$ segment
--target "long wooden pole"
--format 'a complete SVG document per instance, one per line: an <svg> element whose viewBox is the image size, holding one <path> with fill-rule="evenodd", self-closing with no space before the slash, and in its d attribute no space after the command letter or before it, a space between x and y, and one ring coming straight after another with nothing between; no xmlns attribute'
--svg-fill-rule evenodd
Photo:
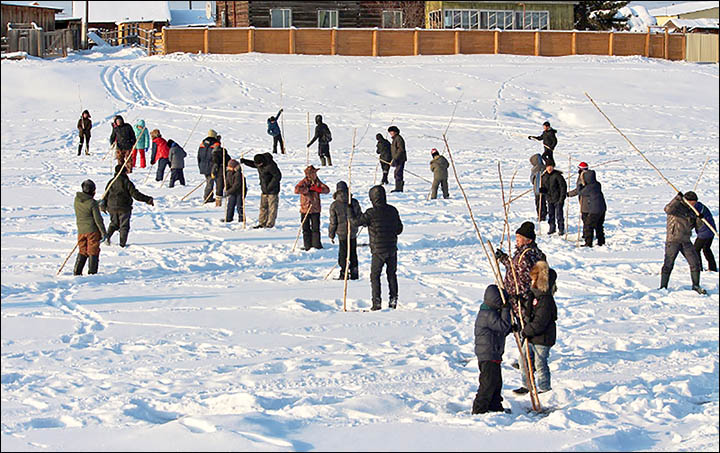
<svg viewBox="0 0 720 453"><path fill-rule="evenodd" d="M693 192L697 190L697 187L702 177L709 160L710 156L709 152L706 159L706 160L703 166L700 174L693 188Z"/></svg>
<svg viewBox="0 0 720 453"><path fill-rule="evenodd" d="M292 249L293 253L296 247L301 233L305 222L310 212L309 208L302 220L301 223L300 227L297 234L295 242Z"/></svg>
<svg viewBox="0 0 720 453"><path fill-rule="evenodd" d="M417 174L410 171L405 168L404 171L423 180L424 181L429 183L432 184L432 181L430 181L427 179ZM383 160L379 158L379 161L386 164L391 165L391 162L388 162Z"/></svg>
<svg viewBox="0 0 720 453"><path fill-rule="evenodd" d="M310 119L309 112L307 112L306 124L307 128L307 143L309 144L310 140ZM309 145L306 148L306 166L310 165L309 164L309 159L310 149Z"/></svg>
<svg viewBox="0 0 720 453"><path fill-rule="evenodd" d="M570 206L569 197L564 198L566 202L565 223L565 240L567 240L569 232L569 228ZM568 168L567 181L566 186L569 186L570 182L570 174L572 170L571 156L568 152Z"/></svg>
<svg viewBox="0 0 720 453"><path fill-rule="evenodd" d="M348 188L347 225L347 239L346 262L344 277L343 306L343 311L347 311L346 301L347 299L347 290L350 258L351 244L350 242L351 238L351 229L350 212L352 208L352 195L351 186L352 162L355 149L357 128L355 128L353 132L352 148L350 158L348 170Z"/></svg>
<svg viewBox="0 0 720 453"><path fill-rule="evenodd" d="M246 182L242 168L242 164L239 166L241 174L242 194L242 207L243 225L243 229L246 229L246 209L245 205L246 187ZM241 163L244 158L244 151L241 155Z"/></svg>
<svg viewBox="0 0 720 453"><path fill-rule="evenodd" d="M281 150L282 154L285 154L285 140L284 129L285 131L284 124L284 116L281 116L281 133L282 143ZM282 110L283 108L284 111L283 98L283 82L281 78L280 87L280 104Z"/></svg>
<svg viewBox="0 0 720 453"><path fill-rule="evenodd" d="M643 158L660 176L668 185L674 189L676 193L681 193L662 173L633 143L626 135L622 133L602 110L589 95L586 91L585 95L596 108L619 134L630 144L632 148L640 154ZM710 230L714 232L717 237L718 234L717 230L706 220L702 217L695 207L691 204L683 196L682 200L706 225Z"/></svg>
<svg viewBox="0 0 720 453"><path fill-rule="evenodd" d="M181 199L180 201L183 201L193 193L204 184L207 182L205 181L203 181L198 184L198 185L182 198Z"/></svg>
<svg viewBox="0 0 720 453"><path fill-rule="evenodd" d="M515 201L521 198L526 195L532 191L533 191L533 188L531 188L529 189L517 196L513 198L511 198L505 203L508 205L512 204Z"/></svg>

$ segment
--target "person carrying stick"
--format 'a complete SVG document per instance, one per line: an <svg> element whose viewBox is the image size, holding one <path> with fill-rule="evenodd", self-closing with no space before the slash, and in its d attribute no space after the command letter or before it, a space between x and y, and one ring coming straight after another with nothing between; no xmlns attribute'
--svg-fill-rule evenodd
<svg viewBox="0 0 720 453"><path fill-rule="evenodd" d="M330 193L329 187L322 182L317 175L317 169L311 165L305 169L305 177L295 186L295 193L301 195L300 200L300 214L304 245L303 250L307 251L312 248L321 249L323 248L320 235L320 222L321 206L320 195Z"/></svg>
<svg viewBox="0 0 720 453"><path fill-rule="evenodd" d="M350 229L349 234L350 240L348 244L348 221L351 217L348 212L351 209L354 217L359 217L362 212L359 202L354 197L349 201L348 184L344 181L339 181L336 186L336 191L333 196L334 200L330 207L329 224L328 234L333 243L337 234L339 240L338 261L340 268L340 273L337 279L344 280L346 271L347 253L348 245L350 249L349 280L357 280L359 277L357 250L357 244L358 226L350 224Z"/></svg>
<svg viewBox="0 0 720 453"><path fill-rule="evenodd" d="M110 213L111 221L104 240L107 245L110 245L110 239L115 231L119 230L120 238L119 244L121 248L126 246L130 227L130 220L132 212L133 199L146 203L152 206L154 205L153 197L148 196L141 193L130 180L126 173L125 166L118 164L115 168L115 178L108 182L105 194L100 203L100 210Z"/></svg>
<svg viewBox="0 0 720 453"><path fill-rule="evenodd" d="M132 163L127 158L131 153L132 148L134 147L137 140L133 127L130 124L126 123L121 115L116 115L113 121L113 129L109 140L111 144L115 146L116 158L119 164L125 165L127 174L132 172Z"/></svg>
<svg viewBox="0 0 720 453"><path fill-rule="evenodd" d="M692 230L698 228L703 225L702 218L683 203L687 201L693 208L697 204L698 198L695 192L689 191L684 194L680 192L666 205L664 209L667 216L667 232L665 248L664 261L661 271L661 282L660 289L667 289L671 273L674 267L674 263L678 253L682 253L689 265L693 290L702 295L706 294L706 290L700 286L700 277L701 267L700 258L690 241Z"/></svg>
<svg viewBox="0 0 720 453"><path fill-rule="evenodd" d="M257 169L261 191L261 195L258 220L258 224L253 229L266 228L273 228L276 222L281 184L282 174L271 153L256 154L252 159L241 158L240 163L249 167Z"/></svg>

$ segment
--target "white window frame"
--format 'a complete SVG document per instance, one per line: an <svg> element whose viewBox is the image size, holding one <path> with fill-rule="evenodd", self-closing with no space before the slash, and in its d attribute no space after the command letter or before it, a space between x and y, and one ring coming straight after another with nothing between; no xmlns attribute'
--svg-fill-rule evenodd
<svg viewBox="0 0 720 453"><path fill-rule="evenodd" d="M382 23L381 24L382 28L402 28L403 23L404 19L404 15L402 10L383 10L381 15L382 19ZM396 27L390 27L386 25L386 13L392 14L393 18L393 24L400 24ZM395 20L397 15L399 15L399 21Z"/></svg>
<svg viewBox="0 0 720 453"><path fill-rule="evenodd" d="M274 8L270 10L270 28L290 28L292 25L292 8ZM273 27L273 12L278 12L282 14L282 19L283 25L280 27ZM286 16L285 12L287 12L287 25L285 22Z"/></svg>
<svg viewBox="0 0 720 453"><path fill-rule="evenodd" d="M549 11L525 11L524 16L522 11L508 10L485 10L463 9L445 9L443 18L441 16L442 24L442 28L492 30L496 29L503 30L549 30L550 19L550 15ZM525 18L524 27L522 22L518 23L517 18ZM533 19L536 20L537 25L533 26Z"/></svg>
<svg viewBox="0 0 720 453"><path fill-rule="evenodd" d="M332 10L322 9L317 11L318 15L318 28L337 28L339 25L339 10ZM330 18L330 26L323 26L321 23L321 14L324 13L328 14Z"/></svg>
<svg viewBox="0 0 720 453"><path fill-rule="evenodd" d="M549 11L525 11L524 22L516 23L515 25L516 29L521 30L549 30L550 16ZM516 11L516 22L518 17L523 18L523 12ZM534 25L534 19L537 19L537 26Z"/></svg>
<svg viewBox="0 0 720 453"><path fill-rule="evenodd" d="M443 28L460 29L480 29L480 10L472 9L444 9L445 17L442 18L443 22ZM448 26L446 19L449 14L452 19L450 25ZM458 19L457 24L454 20ZM467 23L467 27L463 26Z"/></svg>

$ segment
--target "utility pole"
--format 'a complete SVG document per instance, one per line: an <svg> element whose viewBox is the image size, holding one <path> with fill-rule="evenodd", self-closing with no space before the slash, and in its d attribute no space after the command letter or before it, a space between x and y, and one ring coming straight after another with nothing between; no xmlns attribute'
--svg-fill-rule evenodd
<svg viewBox="0 0 720 453"><path fill-rule="evenodd" d="M88 32L89 12L89 1L85 1L84 13L82 22L81 27L81 47L86 50L88 46L87 37Z"/></svg>

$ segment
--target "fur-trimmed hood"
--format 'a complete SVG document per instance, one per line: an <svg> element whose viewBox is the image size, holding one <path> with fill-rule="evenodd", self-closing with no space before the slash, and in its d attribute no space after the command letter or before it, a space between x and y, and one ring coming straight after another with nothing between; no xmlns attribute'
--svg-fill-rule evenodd
<svg viewBox="0 0 720 453"><path fill-rule="evenodd" d="M556 289L556 283L557 275L555 271L551 269L546 261L538 261L531 269L530 274L532 281L531 289L537 298L539 295L551 295L555 293Z"/></svg>

